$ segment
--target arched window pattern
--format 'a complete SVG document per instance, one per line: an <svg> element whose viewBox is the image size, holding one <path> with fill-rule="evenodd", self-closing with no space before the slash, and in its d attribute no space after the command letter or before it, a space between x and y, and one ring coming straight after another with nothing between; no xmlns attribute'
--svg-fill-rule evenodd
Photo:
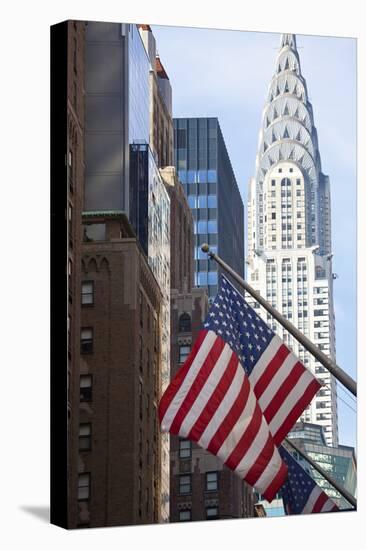
<svg viewBox="0 0 366 550"><path fill-rule="evenodd" d="M188 313L184 313L180 316L179 321L179 332L191 332L191 318L189 314Z"/></svg>

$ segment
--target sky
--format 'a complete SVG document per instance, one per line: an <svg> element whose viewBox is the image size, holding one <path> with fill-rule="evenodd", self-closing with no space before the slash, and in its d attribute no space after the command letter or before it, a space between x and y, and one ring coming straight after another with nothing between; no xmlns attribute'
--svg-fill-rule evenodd
<svg viewBox="0 0 366 550"><path fill-rule="evenodd" d="M281 36L273 33L219 30L161 26L153 25L152 29L157 43L157 49L171 82L173 93L173 117L218 117L227 148L245 207L247 203L247 184L254 171L262 112L265 103L268 86L273 74ZM356 165L356 39L348 38L296 35L302 73L306 81L310 101L313 107L314 120L317 130L323 173L330 176L331 196L333 259L333 271L339 276L334 282L336 329L337 364L356 379ZM338 383L339 407L339 443L356 447L356 419L354 398Z"/></svg>

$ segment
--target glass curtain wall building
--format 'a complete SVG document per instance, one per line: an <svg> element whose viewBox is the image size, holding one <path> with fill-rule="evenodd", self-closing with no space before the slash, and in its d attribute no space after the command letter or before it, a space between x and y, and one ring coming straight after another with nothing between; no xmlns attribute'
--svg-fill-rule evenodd
<svg viewBox="0 0 366 550"><path fill-rule="evenodd" d="M210 299L214 298L218 289L218 267L216 263L208 260L206 254L202 253L200 247L205 241L209 244L212 251L217 253L242 276L244 276L244 207L217 117L216 118L176 118L174 122L174 158L179 178L183 185L194 220L194 238L195 286L207 287Z"/></svg>

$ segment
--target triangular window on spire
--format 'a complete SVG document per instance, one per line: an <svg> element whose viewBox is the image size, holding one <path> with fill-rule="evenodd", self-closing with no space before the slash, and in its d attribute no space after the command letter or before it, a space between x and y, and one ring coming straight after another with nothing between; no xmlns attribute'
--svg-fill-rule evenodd
<svg viewBox="0 0 366 550"><path fill-rule="evenodd" d="M299 118L299 116L298 107L297 107L293 116L295 117L293 118Z"/></svg>
<svg viewBox="0 0 366 550"><path fill-rule="evenodd" d="M289 68L289 59L287 58L286 57L286 61L285 65L284 70L288 70Z"/></svg>
<svg viewBox="0 0 366 550"><path fill-rule="evenodd" d="M279 74L281 72L281 68L280 63L278 64L277 73Z"/></svg>
<svg viewBox="0 0 366 550"><path fill-rule="evenodd" d="M284 109L283 115L289 115L289 112L288 107L286 102Z"/></svg>
<svg viewBox="0 0 366 550"><path fill-rule="evenodd" d="M283 136L283 138L289 138L289 134L287 128L287 126L285 126L285 130Z"/></svg>
<svg viewBox="0 0 366 550"><path fill-rule="evenodd" d="M278 118L278 114L276 109L274 106L273 113L273 118L274 120Z"/></svg>
<svg viewBox="0 0 366 550"><path fill-rule="evenodd" d="M272 130L271 143L274 143L276 140L276 136L274 132L274 130Z"/></svg>
<svg viewBox="0 0 366 550"><path fill-rule="evenodd" d="M284 93L288 93L289 91L288 83L286 79L284 91Z"/></svg>
<svg viewBox="0 0 366 550"><path fill-rule="evenodd" d="M266 142L264 142L263 145L263 152L265 152L266 151L268 147Z"/></svg>
<svg viewBox="0 0 366 550"><path fill-rule="evenodd" d="M277 84L276 92L276 96L280 95L280 91L278 86Z"/></svg>
<svg viewBox="0 0 366 550"><path fill-rule="evenodd" d="M288 158L292 160L294 160L294 149L292 149L290 153Z"/></svg>
<svg viewBox="0 0 366 550"><path fill-rule="evenodd" d="M296 137L297 142L298 141L301 141L301 130L300 128Z"/></svg>
<svg viewBox="0 0 366 550"><path fill-rule="evenodd" d="M280 146L279 151L279 160L283 160L282 150Z"/></svg>

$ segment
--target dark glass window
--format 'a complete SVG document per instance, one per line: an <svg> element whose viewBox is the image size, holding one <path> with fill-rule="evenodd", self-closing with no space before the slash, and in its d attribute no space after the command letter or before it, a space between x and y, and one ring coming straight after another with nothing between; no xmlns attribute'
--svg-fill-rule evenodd
<svg viewBox="0 0 366 550"><path fill-rule="evenodd" d="M92 305L94 302L94 282L92 281L83 281L82 284L82 304L85 305Z"/></svg>
<svg viewBox="0 0 366 550"><path fill-rule="evenodd" d="M80 401L91 401L92 399L92 375L81 375L80 378Z"/></svg>
<svg viewBox="0 0 366 550"><path fill-rule="evenodd" d="M179 457L183 459L184 458L191 458L191 455L192 445L190 440L180 439L179 442Z"/></svg>
<svg viewBox="0 0 366 550"><path fill-rule="evenodd" d="M180 316L179 321L179 332L191 332L191 318L189 314L188 313L184 313Z"/></svg>
<svg viewBox="0 0 366 550"><path fill-rule="evenodd" d="M206 510L206 518L207 520L216 519L218 518L218 507L207 507Z"/></svg>
<svg viewBox="0 0 366 550"><path fill-rule="evenodd" d="M89 328L82 328L81 331L81 353L89 353L93 352L93 329L88 327Z"/></svg>
<svg viewBox="0 0 366 550"><path fill-rule="evenodd" d="M185 362L190 353L191 349L190 345L180 345L179 348L179 363L181 364Z"/></svg>
<svg viewBox="0 0 366 550"><path fill-rule="evenodd" d="M79 427L79 450L82 451L89 451L91 448L91 425L90 423L86 423L84 424L80 424Z"/></svg>
<svg viewBox="0 0 366 550"><path fill-rule="evenodd" d="M187 146L187 133L186 129L177 129L177 148L186 148Z"/></svg>
<svg viewBox="0 0 366 550"><path fill-rule="evenodd" d="M187 494L191 493L191 475L181 475L179 479L179 494Z"/></svg>
<svg viewBox="0 0 366 550"><path fill-rule="evenodd" d="M79 501L84 500L89 500L90 496L90 473L83 473L78 475L78 499Z"/></svg>
<svg viewBox="0 0 366 550"><path fill-rule="evenodd" d="M206 475L206 491L217 491L218 489L218 473L216 472L207 472Z"/></svg>
<svg viewBox="0 0 366 550"><path fill-rule="evenodd" d="M191 510L180 510L179 513L179 521L191 521Z"/></svg>

